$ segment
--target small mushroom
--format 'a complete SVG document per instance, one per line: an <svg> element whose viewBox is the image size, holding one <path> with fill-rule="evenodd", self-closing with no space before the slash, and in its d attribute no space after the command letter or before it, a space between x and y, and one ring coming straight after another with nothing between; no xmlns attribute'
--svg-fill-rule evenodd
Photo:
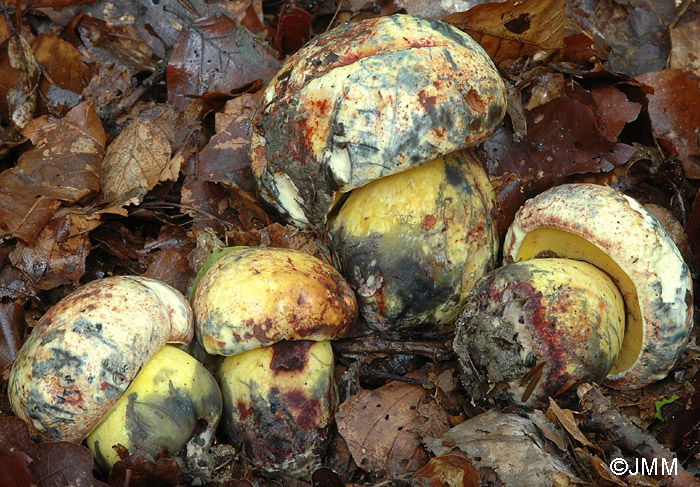
<svg viewBox="0 0 700 487"><path fill-rule="evenodd" d="M15 414L29 423L32 433L47 440L79 442L107 415L152 356L167 343L189 343L194 333L192 313L188 303L179 292L161 282L143 277L120 276L97 280L80 287L52 307L39 321L19 352L10 372L7 394Z"/></svg>
<svg viewBox="0 0 700 487"><path fill-rule="evenodd" d="M294 250L273 248L239 247L218 253L217 260L205 270L194 291L192 300L198 339L207 352L226 356L218 373L222 389L224 409L222 423L228 439L260 470L270 473L281 472L307 480L319 464L336 408L333 353L329 340L345 335L357 318L357 304L353 293L338 271L314 257Z"/></svg>
<svg viewBox="0 0 700 487"><path fill-rule="evenodd" d="M637 201L609 187L590 184L565 184L551 189L527 201L517 214L505 237L504 259L508 264L498 271L500 275L509 275L511 265L531 263L530 269L541 266L537 259L554 257L590 263L608 276L620 292L625 304L624 333L619 353L605 381L607 385L621 389L638 388L665 377L678 361L687 343L692 325L692 285L689 270L672 240L656 219ZM461 356L466 375L477 375L480 370L466 371L474 365L471 355L478 356L481 370L490 369L489 361L499 356L488 351L491 345L478 345L464 329L458 331ZM490 293L497 299L492 302L474 295L481 308L475 312L474 304L468 307L461 321L464 326L482 321L486 330L491 319L485 309L497 310L499 302L504 305L514 299L512 290L508 300L498 298L498 292ZM541 312L563 322L553 325L550 340L556 339L564 343L569 339L557 335L571 326L567 321L578 320L564 315L558 316L552 310L553 301L539 297L548 307L530 311L530 317ZM554 364L556 351L533 353L526 365L534 369L522 380L533 378L537 366L545 362ZM600 363L606 366L613 349L606 345L599 354L607 359ZM571 271L568 277L573 287L582 280L581 274ZM586 312L590 312L596 301L586 298ZM600 293L602 280L598 279L595 292ZM531 281L513 277L514 283ZM507 304L515 310L525 305ZM613 337L615 333L605 332L602 336ZM558 386L546 392L555 394ZM569 365L556 365L562 370ZM581 362L574 357L572 364Z"/></svg>
<svg viewBox="0 0 700 487"><path fill-rule="evenodd" d="M204 366L184 351L170 345L164 345L147 363L131 385L104 419L87 436L86 442L101 468L108 472L120 458L114 445L120 445L132 453L139 450L155 456L166 449L172 454L177 454L186 448L185 457L195 457L196 453L212 444L222 411L222 395L216 380Z"/></svg>
<svg viewBox="0 0 700 487"><path fill-rule="evenodd" d="M462 362L464 383L471 397L485 400L486 396L518 404L533 404L548 397L558 395L585 382L602 382L613 366L620 350L624 333L625 309L621 294L607 274L588 263L569 259L541 258L508 264L491 272L478 281L458 322L453 348Z"/></svg>

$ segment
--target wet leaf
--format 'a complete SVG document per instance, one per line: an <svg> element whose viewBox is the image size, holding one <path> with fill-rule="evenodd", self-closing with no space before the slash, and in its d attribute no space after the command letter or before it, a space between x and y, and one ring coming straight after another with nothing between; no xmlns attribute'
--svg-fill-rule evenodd
<svg viewBox="0 0 700 487"><path fill-rule="evenodd" d="M86 448L74 443L62 442L56 442L36 444L31 441L27 424L18 417L0 417L0 450L21 452L31 459L27 466L27 470L33 479L37 479L39 487L47 487L71 485L77 487L107 487L104 483L95 480L92 473L94 463L91 452Z"/></svg>
<svg viewBox="0 0 700 487"><path fill-rule="evenodd" d="M39 487L39 483L29 472L28 467L32 460L29 456L22 452L11 452L0 447L0 478L5 479L5 487Z"/></svg>
<svg viewBox="0 0 700 487"><path fill-rule="evenodd" d="M417 487L479 487L481 484L478 472L469 459L465 456L457 454L446 454L432 459L424 466L419 469L413 476L413 485Z"/></svg>
<svg viewBox="0 0 700 487"><path fill-rule="evenodd" d="M175 45L167 67L168 85L168 99L177 107L183 108L187 97L198 97L211 90L226 93L261 78L268 81L276 74L281 65L274 55L266 48L249 32L223 14L195 21L191 27L182 31Z"/></svg>
<svg viewBox="0 0 700 487"><path fill-rule="evenodd" d="M74 46L56 36L39 35L33 44L34 56L43 68L43 75L39 84L40 100L40 106L44 106L48 112L55 116L61 116L80 102L83 89L87 86L92 75L90 68L83 62L84 58Z"/></svg>
<svg viewBox="0 0 700 487"><path fill-rule="evenodd" d="M99 189L99 169L106 140L106 135L91 103L85 102L75 107L62 119L43 117L34 120L25 127L24 134L32 140L35 146L20 157L17 166L0 173L0 237L15 237L29 245L63 202L71 204L95 194Z"/></svg>
<svg viewBox="0 0 700 487"><path fill-rule="evenodd" d="M429 460L426 453L421 447L420 439L413 430L418 426L420 416L416 409L426 395L426 391L422 387L393 381L375 390L365 390L351 397L340 406L336 419L339 432L345 440L357 465L364 470L381 475L394 475L414 471Z"/></svg>
<svg viewBox="0 0 700 487"><path fill-rule="evenodd" d="M46 290L65 284L78 285L81 278L85 271L85 262L91 248L91 244L88 233L102 223L98 218L89 217L83 212L76 208L62 208L50 219L37 236L32 245L18 244L10 255L10 260L15 267L23 271L37 289Z"/></svg>
<svg viewBox="0 0 700 487"><path fill-rule="evenodd" d="M508 0L501 3L487 3L476 6L465 12L455 13L447 17L445 21L463 30L475 39L489 54L496 63L526 55L531 55L541 52L551 55L564 48L564 23L566 2L562 0L528 0L522 1Z"/></svg>
<svg viewBox="0 0 700 487"><path fill-rule="evenodd" d="M700 179L700 139L697 135L697 129L700 125L700 111L696 109L700 104L700 84L690 78L680 70L674 69L668 69L661 71L642 75L638 77L639 81L653 88L655 93L649 95L649 114L655 136L663 148L671 155L677 155L682 162L686 177L693 179Z"/></svg>
<svg viewBox="0 0 700 487"><path fill-rule="evenodd" d="M297 7L293 8L288 8L286 3L280 15L275 38L275 47L281 53L287 55L295 52L310 40L312 36L311 27L313 16L305 10Z"/></svg>
<svg viewBox="0 0 700 487"><path fill-rule="evenodd" d="M27 324L26 324L23 304L16 302L4 302L0 301L0 369L13 361L22 345L28 332Z"/></svg>
<svg viewBox="0 0 700 487"><path fill-rule="evenodd" d="M540 487L547 485L571 485L576 478L563 459L548 452L540 431L531 421L514 414L501 413L491 410L470 419L456 426L440 437L425 440L429 448L435 455L444 455L456 448L469 457L473 464L481 473L485 468L493 470L505 486Z"/></svg>
<svg viewBox="0 0 700 487"><path fill-rule="evenodd" d="M177 179L180 168L176 160L171 159L171 147L166 135L152 122L142 121L137 119L128 126L110 145L103 160L101 182L103 194L103 201L117 207L140 203L147 192L155 187L159 182Z"/></svg>

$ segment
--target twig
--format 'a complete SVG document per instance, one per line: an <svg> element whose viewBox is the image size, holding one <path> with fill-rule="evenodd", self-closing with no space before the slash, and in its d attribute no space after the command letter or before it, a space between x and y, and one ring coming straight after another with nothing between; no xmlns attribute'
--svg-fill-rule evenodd
<svg viewBox="0 0 700 487"><path fill-rule="evenodd" d="M370 335L361 337L337 340L333 342L334 351L339 354L393 353L396 354L413 354L425 356L438 361L442 361L449 360L453 355L451 340L439 341L403 341L378 338L373 335Z"/></svg>
<svg viewBox="0 0 700 487"><path fill-rule="evenodd" d="M576 391L583 406L590 414L590 418L583 421L583 426L606 435L625 449L641 457L650 462L656 462L660 460L677 465L676 475L662 475L658 477L662 484L669 487L700 487L700 482L680 465L672 452L660 444L652 435L638 427L622 415L600 391L599 389L588 384L582 384Z"/></svg>

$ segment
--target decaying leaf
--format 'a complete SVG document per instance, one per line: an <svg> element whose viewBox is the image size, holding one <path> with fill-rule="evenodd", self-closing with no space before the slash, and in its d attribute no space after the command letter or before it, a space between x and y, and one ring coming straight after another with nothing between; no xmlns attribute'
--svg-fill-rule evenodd
<svg viewBox="0 0 700 487"><path fill-rule="evenodd" d="M534 423L515 414L507 414L490 410L459 424L438 438L426 439L426 444L435 455L446 455L456 448L470 458L473 464L480 472L485 468L494 470L500 480L505 486L535 487L575 485L577 478L564 461L547 450L543 436Z"/></svg>
<svg viewBox="0 0 700 487"><path fill-rule="evenodd" d="M16 355L24 341L28 331L24 313L24 307L22 303L12 301L8 302L4 302L0 301L0 370L15 359Z"/></svg>
<svg viewBox="0 0 700 487"><path fill-rule="evenodd" d="M78 444L66 442L56 442L36 444L31 441L27 424L20 418L4 416L0 418L0 453L20 452L26 455L29 459L27 467L28 472L38 485L43 486L106 487L108 485L98 481L93 477L92 472L94 462L91 452L86 448Z"/></svg>
<svg viewBox="0 0 700 487"><path fill-rule="evenodd" d="M84 212L77 208L62 208L49 220L36 237L32 245L18 244L9 256L12 264L32 280L32 284L38 289L47 290L66 284L78 285L80 279L85 271L85 262L91 248L88 232L100 225L99 218L88 217Z"/></svg>
<svg viewBox="0 0 700 487"><path fill-rule="evenodd" d="M526 0L522 1L508 0L501 3L489 3L478 5L465 12L455 13L447 17L445 21L463 30L475 39L489 54L496 63L526 55L533 55L541 52L548 56L564 48L564 23L566 2L562 0Z"/></svg>
<svg viewBox="0 0 700 487"><path fill-rule="evenodd" d="M19 72L16 83L8 91L6 97L10 114L10 119L14 125L20 129L24 128L32 119L36 108L38 83L41 73L39 65L36 60L29 44L22 35L12 35L8 42L8 57L11 66Z"/></svg>
<svg viewBox="0 0 700 487"><path fill-rule="evenodd" d="M696 22L688 22L671 29L671 40L672 46L671 50L670 65L671 69L679 69L688 73L692 73L696 78L700 78L700 57L697 56L700 49L700 25Z"/></svg>
<svg viewBox="0 0 700 487"><path fill-rule="evenodd" d="M196 97L211 91L228 92L261 78L268 81L276 74L281 65L275 56L244 28L239 26L226 15L218 15L193 22L191 28L183 29L175 45L167 67L168 81L168 100L177 107L184 108L187 97Z"/></svg>
<svg viewBox="0 0 700 487"><path fill-rule="evenodd" d="M133 122L111 143L103 160L101 180L103 196L103 201L117 207L140 203L144 195L156 186L159 182L176 179L180 169L177 159L171 159L171 147L166 135L152 122L137 120Z"/></svg>
<svg viewBox="0 0 700 487"><path fill-rule="evenodd" d="M697 108L700 104L700 84L678 69L668 69L662 71L645 74L638 77L641 82L653 88L655 93L648 95L649 101L649 113L655 136L659 142L670 155L677 155L682 162L686 177L693 179L700 179L700 138L697 131L700 126L700 112Z"/></svg>
<svg viewBox="0 0 700 487"><path fill-rule="evenodd" d="M421 448L420 439L413 430L417 427L420 417L416 409L426 395L426 390L419 386L393 381L375 390L364 390L350 398L341 405L336 418L339 432L345 440L357 465L364 470L380 475L394 475L414 471L428 461L427 453Z"/></svg>
<svg viewBox="0 0 700 487"><path fill-rule="evenodd" d="M25 127L24 134L34 142L35 148L24 153L20 158L17 166L0 173L0 237L15 237L28 245L63 203L71 204L95 194L99 189L100 165L106 141L106 135L91 103L85 102L75 107L62 119L43 117L34 120Z"/></svg>

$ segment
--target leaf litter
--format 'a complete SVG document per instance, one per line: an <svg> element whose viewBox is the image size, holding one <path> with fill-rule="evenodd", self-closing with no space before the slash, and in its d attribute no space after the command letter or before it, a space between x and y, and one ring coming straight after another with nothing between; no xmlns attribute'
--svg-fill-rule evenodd
<svg viewBox="0 0 700 487"><path fill-rule="evenodd" d="M225 245L255 245L296 248L334 263L326 236L286 225L257 198L248 155L252 118L263 88L285 59L311 37L340 22L404 11L441 18L473 35L493 57L509 87L509 114L490 140L476 148L498 193L501 236L517 208L529 197L564 181L588 180L628 190L663 217L696 274L700 266L700 182L698 61L700 8L696 2L600 1L419 2L346 0L313 2L131 0L118 3L42 0L0 19L0 193L0 474L24 485L196 485L311 485L291 478L264 479L220 438L211 455L214 463L197 475L169 457L133 455L118 463L110 479L93 472L91 453L77 444L32 442L24 424L10 413L5 389L10 364L37 317L79 284L108 275L134 273L161 279L188 295L208 253ZM668 379L636 391L619 392L596 386L556 398L546 410L523 411L473 404L460 387L450 342L398 341L359 333L335 344L341 403L325 467L315 472L312 485L527 485L528 478L516 474L526 465L537 485L697 485L691 475L700 473L697 346L694 337L679 367ZM608 467L612 457L637 455L662 458L676 455L683 469L677 477L614 476Z"/></svg>

